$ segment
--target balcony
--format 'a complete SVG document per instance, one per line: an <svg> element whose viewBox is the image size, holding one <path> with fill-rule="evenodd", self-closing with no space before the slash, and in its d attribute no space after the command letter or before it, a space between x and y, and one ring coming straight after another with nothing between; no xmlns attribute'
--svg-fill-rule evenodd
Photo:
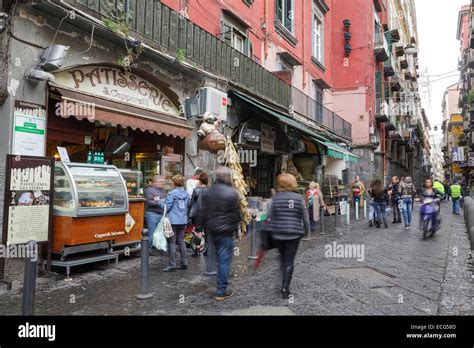
<svg viewBox="0 0 474 348"><path fill-rule="evenodd" d="M404 55L405 54L404 47L401 45L397 45L395 48L395 55L398 57L400 57Z"/></svg>
<svg viewBox="0 0 474 348"><path fill-rule="evenodd" d="M389 121L389 106L386 100L384 99L377 99L376 101L376 105L375 120L379 123L384 123Z"/></svg>
<svg viewBox="0 0 474 348"><path fill-rule="evenodd" d="M385 33L378 33L374 35L374 54L377 62L382 62L387 60L389 56L389 50L388 43L384 34Z"/></svg>
<svg viewBox="0 0 474 348"><path fill-rule="evenodd" d="M384 61L384 76L387 77L393 76L395 75L395 71L393 63L393 59L391 55L389 55L388 59L385 63Z"/></svg>
<svg viewBox="0 0 474 348"><path fill-rule="evenodd" d="M291 97L293 104L292 104L295 112L308 118L324 127L329 129L346 138L351 139L352 137L351 129L352 125L341 117L307 95L303 92L296 88L292 87L291 92Z"/></svg>
<svg viewBox="0 0 474 348"><path fill-rule="evenodd" d="M408 69L408 62L406 58L404 58L400 60L400 67L403 71L403 69Z"/></svg>
<svg viewBox="0 0 474 348"><path fill-rule="evenodd" d="M231 83L286 109L291 104L290 95L290 85L248 57L218 38L163 4L159 0L135 1L121 0L107 1L73 0L63 0L54 4L67 4L99 20L110 19L118 22L117 15L126 7L132 18L128 24L131 28L131 36L149 46L153 49L172 56L182 56L184 62L195 67L212 73L217 76L222 77Z"/></svg>

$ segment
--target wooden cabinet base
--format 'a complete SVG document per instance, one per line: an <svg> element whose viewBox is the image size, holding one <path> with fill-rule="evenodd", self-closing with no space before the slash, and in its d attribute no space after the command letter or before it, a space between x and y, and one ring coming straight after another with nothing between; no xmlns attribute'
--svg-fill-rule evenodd
<svg viewBox="0 0 474 348"><path fill-rule="evenodd" d="M58 216L54 216L52 249L52 253L62 254L64 247L107 241L111 241L114 244L119 244L141 240L141 234L144 223L144 201L131 201L129 205L129 213L135 221L133 228L127 233L125 227L125 214L105 216L83 217L77 218Z"/></svg>

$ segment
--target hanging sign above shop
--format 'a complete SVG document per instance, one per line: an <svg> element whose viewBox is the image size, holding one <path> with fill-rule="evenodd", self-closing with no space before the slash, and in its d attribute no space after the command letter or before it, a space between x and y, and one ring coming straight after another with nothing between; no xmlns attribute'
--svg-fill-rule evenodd
<svg viewBox="0 0 474 348"><path fill-rule="evenodd" d="M152 83L138 76L113 67L97 66L83 66L59 72L55 76L55 85L64 87L84 93L95 95L99 97L133 105L161 113L176 116L180 116L180 110L166 94L162 90Z"/></svg>

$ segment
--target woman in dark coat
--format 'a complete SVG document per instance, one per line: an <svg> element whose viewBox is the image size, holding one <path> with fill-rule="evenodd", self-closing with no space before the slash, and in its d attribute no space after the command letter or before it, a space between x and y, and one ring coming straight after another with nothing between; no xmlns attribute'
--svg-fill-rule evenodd
<svg viewBox="0 0 474 348"><path fill-rule="evenodd" d="M283 275L281 292L283 298L289 298L290 294L290 285L294 269L294 262L301 238L309 231L309 218L308 209L306 209L305 199L299 194L295 192L297 188L297 182L295 176L285 173L278 176L277 181L277 192L274 196L270 207L268 211L269 224L266 229L270 235L272 246L277 248L280 252L281 268Z"/></svg>

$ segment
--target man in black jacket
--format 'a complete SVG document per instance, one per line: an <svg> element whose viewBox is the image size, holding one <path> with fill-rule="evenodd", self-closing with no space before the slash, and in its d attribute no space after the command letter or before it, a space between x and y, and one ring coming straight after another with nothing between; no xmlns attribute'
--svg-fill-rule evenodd
<svg viewBox="0 0 474 348"><path fill-rule="evenodd" d="M241 219L239 196L232 186L232 171L226 167L221 167L216 170L216 180L214 184L205 194L202 198L202 203L203 221L206 232L210 234L216 245L218 270L217 275L217 289L216 300L221 301L233 295L231 290L227 289L229 272L233 254L234 242L234 234L237 230Z"/></svg>

